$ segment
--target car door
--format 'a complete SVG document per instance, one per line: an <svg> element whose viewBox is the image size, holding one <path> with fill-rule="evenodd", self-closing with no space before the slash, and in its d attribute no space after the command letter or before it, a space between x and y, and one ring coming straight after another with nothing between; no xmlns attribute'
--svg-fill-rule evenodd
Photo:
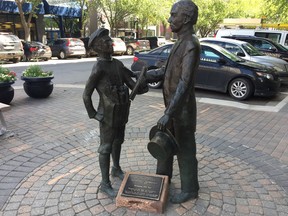
<svg viewBox="0 0 288 216"><path fill-rule="evenodd" d="M201 88L209 89L214 90L225 92L229 81L233 75L233 71L234 71L231 67L225 56L220 53L212 48L210 47L201 46L200 64L198 70L196 74L195 86Z"/></svg>

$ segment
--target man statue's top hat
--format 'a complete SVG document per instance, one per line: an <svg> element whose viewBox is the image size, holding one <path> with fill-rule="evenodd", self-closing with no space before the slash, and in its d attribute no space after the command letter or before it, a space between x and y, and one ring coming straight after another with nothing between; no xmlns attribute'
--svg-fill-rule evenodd
<svg viewBox="0 0 288 216"><path fill-rule="evenodd" d="M98 28L97 30L90 35L88 43L88 47L92 47L91 46L94 41L95 40L107 35L109 35L109 30L104 28Z"/></svg>
<svg viewBox="0 0 288 216"><path fill-rule="evenodd" d="M159 160L164 160L173 155L178 151L179 147L177 142L175 138L171 132L167 129L164 131L159 130L157 126L153 126L155 127L152 127L149 133L149 137L150 141L147 146L148 150L153 157Z"/></svg>

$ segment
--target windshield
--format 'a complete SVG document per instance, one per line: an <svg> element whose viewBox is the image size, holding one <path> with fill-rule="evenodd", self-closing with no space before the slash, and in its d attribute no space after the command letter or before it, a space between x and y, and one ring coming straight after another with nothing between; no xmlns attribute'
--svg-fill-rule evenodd
<svg viewBox="0 0 288 216"><path fill-rule="evenodd" d="M276 47L282 51L288 52L288 49L282 45L281 44L277 44L277 47L275 44Z"/></svg>
<svg viewBox="0 0 288 216"><path fill-rule="evenodd" d="M226 57L235 62L244 62L245 60L239 57L225 49L221 47L217 47L217 50L220 52Z"/></svg>
<svg viewBox="0 0 288 216"><path fill-rule="evenodd" d="M264 56L264 54L259 51L254 47L250 44L248 43L243 44L241 45L244 50L251 56Z"/></svg>

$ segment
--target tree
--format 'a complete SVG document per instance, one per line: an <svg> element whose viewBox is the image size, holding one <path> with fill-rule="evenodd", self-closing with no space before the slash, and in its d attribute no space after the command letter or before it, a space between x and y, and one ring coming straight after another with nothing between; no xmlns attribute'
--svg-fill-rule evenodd
<svg viewBox="0 0 288 216"><path fill-rule="evenodd" d="M225 2L222 0L207 0L205 1L195 0L195 2L198 6L199 10L198 20L196 25L196 29L202 38L203 37L207 37L209 33L214 31L217 27L223 20L226 16L226 14L225 10L223 10L226 6Z"/></svg>
<svg viewBox="0 0 288 216"><path fill-rule="evenodd" d="M175 0L164 0L160 1L150 0L142 0L140 6L139 4L139 9L137 13L137 17L139 18L139 22L142 29L142 32L144 32L144 29L148 27L148 25L157 25L162 24L164 28L164 35L168 23L167 21L169 16L171 7L174 1Z"/></svg>
<svg viewBox="0 0 288 216"><path fill-rule="evenodd" d="M80 6L82 14L81 15L79 22L80 22L79 26L80 32L81 30L81 35L82 37L85 36L85 28L88 17L88 9L87 11L89 0L77 0L76 3L76 5Z"/></svg>
<svg viewBox="0 0 288 216"><path fill-rule="evenodd" d="M141 0L93 0L91 1L99 5L99 9L104 13L110 26L111 31L110 31L112 36L116 36L118 28L122 26L121 25L125 19L126 18L132 15L137 13L138 9L138 5L140 4Z"/></svg>
<svg viewBox="0 0 288 216"><path fill-rule="evenodd" d="M272 0L264 0L265 6L263 9L263 17L265 17L265 21L267 22L278 23L287 23L288 21L288 9L287 0L276 0L278 1Z"/></svg>
<svg viewBox="0 0 288 216"><path fill-rule="evenodd" d="M16 3L19 11L21 22L22 25L24 30L25 36L24 40L29 41L30 41L30 32L31 26L30 28L31 21L33 16L37 16L37 12L39 9L39 4L42 3L42 0L32 0L28 1L24 0L15 0ZM24 4L28 4L30 3L31 5L31 10L26 12L23 11L23 6Z"/></svg>

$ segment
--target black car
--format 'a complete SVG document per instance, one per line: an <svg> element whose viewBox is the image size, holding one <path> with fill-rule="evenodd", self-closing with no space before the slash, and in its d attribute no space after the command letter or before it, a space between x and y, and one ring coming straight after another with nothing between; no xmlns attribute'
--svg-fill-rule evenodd
<svg viewBox="0 0 288 216"><path fill-rule="evenodd" d="M42 60L47 61L52 58L52 53L50 48L49 46L37 41L21 41L23 46L24 52L24 54L22 58L22 61L29 61L32 59L40 59Z"/></svg>
<svg viewBox="0 0 288 216"><path fill-rule="evenodd" d="M283 60L288 61L288 49L280 44L277 43L267 38L253 36L239 35L233 35L231 36L222 36L223 38L227 38L239 40L244 41L249 43L259 50L260 51L267 55L283 59Z"/></svg>
<svg viewBox="0 0 288 216"><path fill-rule="evenodd" d="M279 79L275 69L255 62L244 60L233 54L221 47L213 44L201 43L201 49L200 64L195 77L195 87L204 89L217 91L225 93L229 92L231 97L237 100L244 100L253 95L264 96L273 96L278 93L280 85ZM164 66L173 45L174 44L169 44L144 53L135 53L134 60L131 67L132 71L140 71L144 65L149 69L158 68ZM159 82L156 86L150 86L153 87L159 87Z"/></svg>

